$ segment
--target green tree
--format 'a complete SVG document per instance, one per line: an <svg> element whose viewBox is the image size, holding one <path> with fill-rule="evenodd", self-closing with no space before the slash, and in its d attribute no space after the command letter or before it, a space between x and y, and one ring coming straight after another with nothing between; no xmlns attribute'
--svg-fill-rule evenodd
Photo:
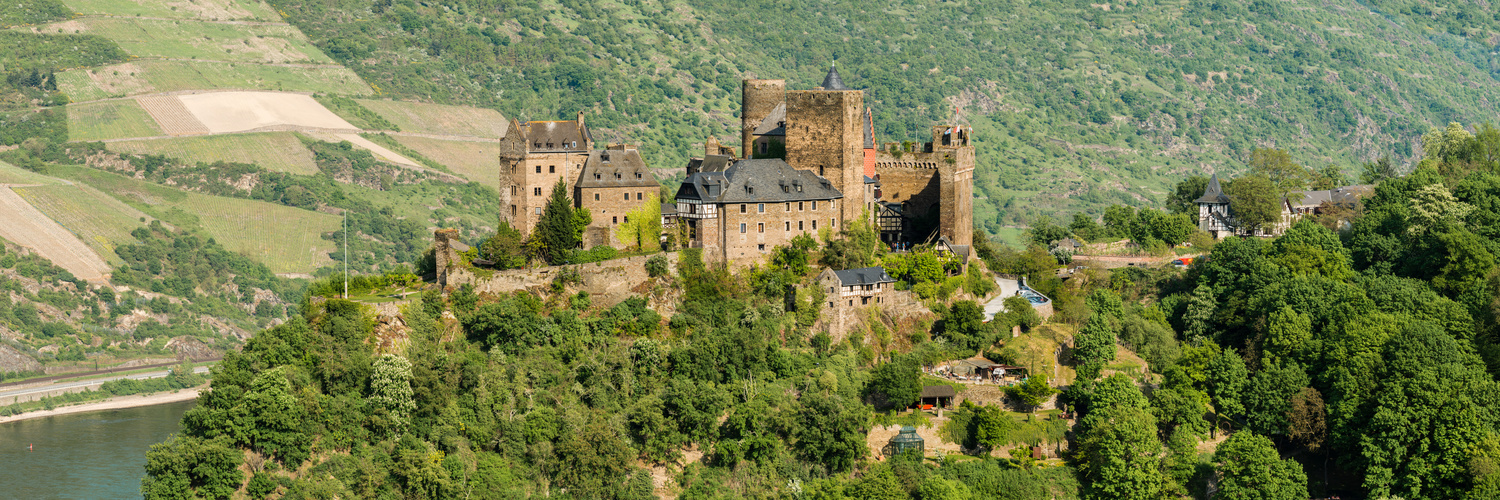
<svg viewBox="0 0 1500 500"><path fill-rule="evenodd" d="M1206 385L1214 406L1216 416L1220 417L1237 418L1245 413L1245 407L1242 398L1250 376L1242 358L1232 349L1225 349L1206 366Z"/></svg>
<svg viewBox="0 0 1500 500"><path fill-rule="evenodd" d="M1193 175L1179 182L1168 196L1165 204L1169 212L1175 214L1185 214L1196 217L1199 211L1195 201L1205 193L1209 179L1200 175Z"/></svg>
<svg viewBox="0 0 1500 500"><path fill-rule="evenodd" d="M1367 162L1363 164L1360 176L1360 181L1365 184L1375 184L1388 179L1397 177L1398 173L1395 166L1389 157L1385 156L1375 161Z"/></svg>
<svg viewBox="0 0 1500 500"><path fill-rule="evenodd" d="M1137 406L1111 406L1092 409L1086 419L1090 421L1080 447L1081 464L1078 469L1086 485L1084 498L1104 500L1160 499L1168 485L1160 464L1162 447L1158 435L1156 419L1147 411Z"/></svg>
<svg viewBox="0 0 1500 500"><path fill-rule="evenodd" d="M1042 216L1033 221L1029 229L1027 230L1028 240L1031 244L1047 247L1053 242L1066 238L1070 235L1068 228L1057 225L1050 217Z"/></svg>
<svg viewBox="0 0 1500 500"><path fill-rule="evenodd" d="M526 259L524 241L519 231L515 229L505 220L500 220L496 235L483 242L481 250L486 259L494 262L495 267L501 269L509 269L523 267Z"/></svg>
<svg viewBox="0 0 1500 500"><path fill-rule="evenodd" d="M857 402L847 400L837 395L824 395L814 391L801 396L797 418L801 425L793 430L793 446L804 459L821 464L835 471L846 471L867 455L866 437L869 411L867 407Z"/></svg>
<svg viewBox="0 0 1500 500"><path fill-rule="evenodd" d="M1429 232L1442 233L1461 225L1463 218L1473 211L1473 206L1459 201L1441 184L1430 184L1417 189L1410 200L1411 214L1407 222L1408 231L1414 234L1423 234Z"/></svg>
<svg viewBox="0 0 1500 500"><path fill-rule="evenodd" d="M1074 337L1074 354L1079 378L1083 380L1092 380L1098 378L1103 367L1109 362L1114 360L1116 355L1116 339L1114 330L1110 327L1103 314L1092 314L1083 328Z"/></svg>
<svg viewBox="0 0 1500 500"><path fill-rule="evenodd" d="M1301 367L1292 361L1280 362L1265 359L1262 369L1253 376L1241 398L1245 406L1247 427L1264 436L1284 436L1288 434L1289 424L1286 411L1291 407L1293 397L1309 383L1309 378Z"/></svg>
<svg viewBox="0 0 1500 500"><path fill-rule="evenodd" d="M1308 498L1307 480L1300 464L1290 459L1282 460L1270 439L1248 431L1241 431L1235 433L1219 446L1214 456L1214 465L1219 474L1219 491L1215 498L1238 500L1300 500Z"/></svg>
<svg viewBox="0 0 1500 500"><path fill-rule="evenodd" d="M955 302L943 315L939 332L957 347L969 351L973 351L987 346L993 341L988 326L984 321L984 311L975 301L969 300Z"/></svg>
<svg viewBox="0 0 1500 500"><path fill-rule="evenodd" d="M910 356L898 356L897 358L880 365L871 372L870 380L866 388L868 396L877 408L907 408L918 402L922 388L920 371L917 360Z"/></svg>
<svg viewBox="0 0 1500 500"><path fill-rule="evenodd" d="M186 499L197 498L230 499L245 478L239 468L243 459L243 453L229 446L225 439L209 440L177 435L164 442L152 445L146 456L146 474L142 479L141 493L147 500Z"/></svg>
<svg viewBox="0 0 1500 500"><path fill-rule="evenodd" d="M974 408L974 428L976 442L987 449L993 450L1008 443L1011 433L1018 427L1018 423L997 406L993 405L979 405Z"/></svg>
<svg viewBox="0 0 1500 500"><path fill-rule="evenodd" d="M1152 411L1164 435L1172 436L1174 432L1186 432L1194 436L1202 435L1209 430L1209 422L1202 417L1207 413L1208 395L1190 387L1172 387L1155 390L1150 396Z"/></svg>
<svg viewBox="0 0 1500 500"><path fill-rule="evenodd" d="M1059 391L1049 385L1045 376L1039 374L1031 376L1023 383L1006 388L1006 394L1020 402L1024 406L1033 410L1044 403Z"/></svg>
<svg viewBox="0 0 1500 500"><path fill-rule="evenodd" d="M645 202L627 213L625 217L625 222L617 226L615 233L616 239L628 247L640 250L659 250L659 242L662 231L661 216L661 202L655 193L646 198Z"/></svg>
<svg viewBox="0 0 1500 500"><path fill-rule="evenodd" d="M1250 155L1249 164L1251 176L1263 177L1271 182L1276 190L1271 194L1284 196L1287 192L1305 187L1309 181L1310 173L1307 168L1295 163L1287 151L1273 148L1255 148Z"/></svg>
<svg viewBox="0 0 1500 500"><path fill-rule="evenodd" d="M1253 175L1236 179L1229 183L1225 191L1231 200L1230 207L1232 218L1240 231L1255 232L1279 221L1282 209L1282 198L1276 185L1270 180L1262 176Z"/></svg>
<svg viewBox="0 0 1500 500"><path fill-rule="evenodd" d="M886 247L881 242L878 234L869 222L865 220L849 221L839 233L840 237L828 242L820 256L820 263L826 267L840 270L875 266Z"/></svg>
<svg viewBox="0 0 1500 500"><path fill-rule="evenodd" d="M412 375L412 365L406 358L392 354L386 354L375 360L371 378L370 397L369 401L377 408L383 409L382 422L386 435L401 435L409 425L410 415L417 409L411 385Z"/></svg>
<svg viewBox="0 0 1500 500"><path fill-rule="evenodd" d="M1284 306L1271 314L1268 321L1267 333L1263 348L1267 355L1279 359L1298 361L1303 359L1304 350L1312 338L1312 328L1310 318L1306 315L1299 313L1288 306Z"/></svg>
<svg viewBox="0 0 1500 500"><path fill-rule="evenodd" d="M1085 241L1093 241L1103 236L1103 227L1098 224L1093 218L1081 213L1076 213L1068 227L1071 233L1076 237Z"/></svg>
<svg viewBox="0 0 1500 500"><path fill-rule="evenodd" d="M1183 318L1184 334L1189 341L1197 342L1212 337L1213 331L1213 318L1217 305L1212 288L1205 284L1199 284L1194 290L1189 298Z"/></svg>
<svg viewBox="0 0 1500 500"><path fill-rule="evenodd" d="M564 263L571 253L581 242L581 232L575 226L575 211L567 192L567 184L559 178L553 189L532 237L533 241L538 243L545 259L554 265Z"/></svg>

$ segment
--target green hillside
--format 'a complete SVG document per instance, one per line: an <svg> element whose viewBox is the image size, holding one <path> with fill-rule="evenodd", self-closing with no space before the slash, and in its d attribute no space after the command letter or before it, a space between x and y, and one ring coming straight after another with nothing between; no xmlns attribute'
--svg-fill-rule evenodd
<svg viewBox="0 0 1500 500"><path fill-rule="evenodd" d="M1084 1L996 2L909 1L874 9L862 2L548 1L433 2L342 0L272 0L314 43L390 96L493 107L518 118L564 118L583 108L603 134L644 144L654 166L679 166L709 134L733 141L741 77L787 78L794 89L814 86L835 59L848 85L869 89L882 140L918 139L929 124L958 118L982 133L975 218L993 235L1004 225L1079 210L1098 211L1110 203L1159 203L1167 185L1192 172L1240 169L1249 150L1258 145L1281 147L1317 169L1332 164L1352 173L1359 163L1385 156L1409 162L1417 136L1434 126L1490 120L1500 99L1500 61L1494 53L1500 21L1478 1L1443 9L1421 2L1135 2L1124 5Z"/></svg>

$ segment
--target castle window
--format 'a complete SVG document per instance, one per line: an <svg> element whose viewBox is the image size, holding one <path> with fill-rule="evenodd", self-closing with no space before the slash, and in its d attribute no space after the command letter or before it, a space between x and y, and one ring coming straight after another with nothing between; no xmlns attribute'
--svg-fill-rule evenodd
<svg viewBox="0 0 1500 500"><path fill-rule="evenodd" d="M829 201L830 209L832 209L836 208L836 200L831 200Z"/></svg>
<svg viewBox="0 0 1500 500"><path fill-rule="evenodd" d="M637 192L636 195L636 200L641 201L639 200L643 200L643 193L641 192Z"/></svg>
<svg viewBox="0 0 1500 500"><path fill-rule="evenodd" d="M804 221L798 221L798 229L799 231L803 231L805 230L804 225Z"/></svg>
<svg viewBox="0 0 1500 500"><path fill-rule="evenodd" d="M511 210L511 216L513 217L517 215L517 206L513 204L513 205L510 206Z"/></svg>
<svg viewBox="0 0 1500 500"><path fill-rule="evenodd" d="M815 219L811 221L811 226L812 230L817 230L817 220Z"/></svg>
<svg viewBox="0 0 1500 500"><path fill-rule="evenodd" d="M548 173L555 173L555 165L549 165L548 169Z"/></svg>
<svg viewBox="0 0 1500 500"><path fill-rule="evenodd" d="M612 224L618 224L618 216L614 216L616 217L612 217Z"/></svg>
<svg viewBox="0 0 1500 500"><path fill-rule="evenodd" d="M547 148L551 149L552 148L554 147L554 143L546 143Z"/></svg>
<svg viewBox="0 0 1500 500"><path fill-rule="evenodd" d="M764 213L765 211L765 205L766 204L762 203L758 205L758 212L760 213Z"/></svg>
<svg viewBox="0 0 1500 500"><path fill-rule="evenodd" d="M825 176L825 167L821 165L819 167L819 175L820 177Z"/></svg>
<svg viewBox="0 0 1500 500"><path fill-rule="evenodd" d="M511 192L512 197L513 196L517 194L517 186L512 185L510 190Z"/></svg>
<svg viewBox="0 0 1500 500"><path fill-rule="evenodd" d="M600 201L600 195L599 193L595 193L594 196L595 201Z"/></svg>
<svg viewBox="0 0 1500 500"><path fill-rule="evenodd" d="M758 223L758 232L760 233L764 233L765 231L764 226L766 225L763 223Z"/></svg>
<svg viewBox="0 0 1500 500"><path fill-rule="evenodd" d="M747 232L747 224L745 223L741 223L740 226L740 231L742 234Z"/></svg>
<svg viewBox="0 0 1500 500"><path fill-rule="evenodd" d="M640 172L636 172L635 174L635 178L637 179L641 179L642 178L642 174Z"/></svg>
<svg viewBox="0 0 1500 500"><path fill-rule="evenodd" d="M746 187L745 185L745 192L748 194L753 194L753 189L752 187L747 185Z"/></svg>
<svg viewBox="0 0 1500 500"><path fill-rule="evenodd" d="M740 213L747 213L747 205L745 204L740 204Z"/></svg>
<svg viewBox="0 0 1500 500"><path fill-rule="evenodd" d="M595 176L596 180L600 180L602 179L602 175L598 173L596 173Z"/></svg>
<svg viewBox="0 0 1500 500"><path fill-rule="evenodd" d="M790 212L791 210L790 203L788 202L785 207L785 211Z"/></svg>
<svg viewBox="0 0 1500 500"><path fill-rule="evenodd" d="M798 205L798 209L799 211L803 211L805 209L805 205L804 202L799 202Z"/></svg>
<svg viewBox="0 0 1500 500"><path fill-rule="evenodd" d="M614 175L614 176L617 180L621 179L621 174L617 172Z"/></svg>
<svg viewBox="0 0 1500 500"><path fill-rule="evenodd" d="M624 217L623 215L623 222L627 224L629 223L628 216L629 215L625 215Z"/></svg>
<svg viewBox="0 0 1500 500"><path fill-rule="evenodd" d="M758 251L764 252L765 250L765 244L758 244Z"/></svg>
<svg viewBox="0 0 1500 500"><path fill-rule="evenodd" d="M811 210L816 211L817 209L817 201L812 201L811 204Z"/></svg>
<svg viewBox="0 0 1500 500"><path fill-rule="evenodd" d="M542 189L539 187L535 187L534 190L534 196L541 196L542 194Z"/></svg>
<svg viewBox="0 0 1500 500"><path fill-rule="evenodd" d="M535 173L541 173L541 166L539 165L538 164L535 168Z"/></svg>
<svg viewBox="0 0 1500 500"><path fill-rule="evenodd" d="M760 154L764 154L768 152L768 143L766 142L762 142L759 144Z"/></svg>
<svg viewBox="0 0 1500 500"><path fill-rule="evenodd" d="M785 231L790 231L790 221L788 221L785 223L786 225Z"/></svg>
<svg viewBox="0 0 1500 500"><path fill-rule="evenodd" d="M542 215L543 209L542 207L536 207L535 210L535 214L538 215Z"/></svg>
<svg viewBox="0 0 1500 500"><path fill-rule="evenodd" d="M853 301L851 298L849 301L849 306L853 307Z"/></svg>
<svg viewBox="0 0 1500 500"><path fill-rule="evenodd" d="M869 298L871 297L861 297L861 305L865 305L869 304Z"/></svg>

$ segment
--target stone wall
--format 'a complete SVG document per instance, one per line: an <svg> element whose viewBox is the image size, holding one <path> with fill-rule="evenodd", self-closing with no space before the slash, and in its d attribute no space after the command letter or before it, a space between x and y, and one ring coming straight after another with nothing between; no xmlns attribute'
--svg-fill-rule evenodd
<svg viewBox="0 0 1500 500"><path fill-rule="evenodd" d="M785 80L747 79L742 81L742 107L741 118L742 158L750 158L753 139L752 134L756 127L779 105L785 102ZM707 154L718 154L716 151Z"/></svg>
<svg viewBox="0 0 1500 500"><path fill-rule="evenodd" d="M649 187L576 188L577 205L588 211L592 219L584 236L584 247L589 248L600 245L608 245L618 249L623 249L632 246L634 242L620 242L614 235L614 231L624 222L629 211L638 209L658 194L656 189Z"/></svg>
<svg viewBox="0 0 1500 500"><path fill-rule="evenodd" d="M453 267L439 273L447 278L442 283L446 292L450 292L465 284L472 285L476 293L487 293L500 294L523 290L545 293L558 273L565 267L577 268L584 282L574 288L589 293L594 304L609 307L639 293L638 287L650 280L645 268L646 260L655 255L663 255L667 258L669 270L675 271L679 255L675 252L660 254L645 255L571 266L553 266L529 269L517 269L488 272L467 267Z"/></svg>
<svg viewBox="0 0 1500 500"><path fill-rule="evenodd" d="M862 91L809 90L805 91L787 91L786 96L786 162L795 169L810 171L826 178L844 195L844 202L839 220L858 220L864 212L864 141L863 124L864 108Z"/></svg>

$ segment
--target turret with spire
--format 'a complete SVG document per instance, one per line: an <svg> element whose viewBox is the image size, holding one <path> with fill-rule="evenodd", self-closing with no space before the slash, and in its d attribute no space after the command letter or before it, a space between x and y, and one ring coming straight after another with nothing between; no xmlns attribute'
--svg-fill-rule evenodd
<svg viewBox="0 0 1500 500"><path fill-rule="evenodd" d="M840 74L838 73L835 61L830 68L822 84L822 90L834 90L838 91L855 90L846 86L842 81Z"/></svg>

